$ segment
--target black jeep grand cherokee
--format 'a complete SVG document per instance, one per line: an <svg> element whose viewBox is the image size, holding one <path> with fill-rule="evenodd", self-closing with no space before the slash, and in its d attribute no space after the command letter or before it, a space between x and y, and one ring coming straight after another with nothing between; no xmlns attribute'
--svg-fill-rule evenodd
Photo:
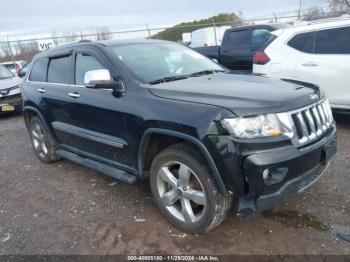
<svg viewBox="0 0 350 262"><path fill-rule="evenodd" d="M308 187L321 176L336 150L336 129L328 101L315 86L295 84L260 77L231 74L215 63L196 52L178 44L163 41L141 40L120 42L82 42L60 47L37 55L23 84L23 92L25 119L35 151L41 161L48 163L64 158L131 184L137 179L149 178L154 200L162 212L172 224L187 232L206 232L218 226L232 206L235 198L237 212L242 219L247 219L264 210L276 207L288 198Z"/></svg>

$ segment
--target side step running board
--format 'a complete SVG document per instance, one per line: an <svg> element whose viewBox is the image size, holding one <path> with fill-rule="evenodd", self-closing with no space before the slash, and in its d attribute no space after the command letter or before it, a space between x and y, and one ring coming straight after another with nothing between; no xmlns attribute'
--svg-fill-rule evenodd
<svg viewBox="0 0 350 262"><path fill-rule="evenodd" d="M122 181L126 183L131 184L135 182L137 177L126 172L116 168L112 167L91 159L83 157L65 150L56 150L56 154L61 157L82 166L92 169L96 171L112 177Z"/></svg>

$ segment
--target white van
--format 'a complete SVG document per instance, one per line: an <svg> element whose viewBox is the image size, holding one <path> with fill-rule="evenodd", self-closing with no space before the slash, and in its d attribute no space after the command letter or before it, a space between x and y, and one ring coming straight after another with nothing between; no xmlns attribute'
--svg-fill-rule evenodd
<svg viewBox="0 0 350 262"><path fill-rule="evenodd" d="M191 44L190 45L191 48L204 47L217 46L221 46L223 36L226 30L231 28L231 26L223 26L219 27L210 27L197 30L192 32ZM216 38L215 35L215 31L216 33Z"/></svg>

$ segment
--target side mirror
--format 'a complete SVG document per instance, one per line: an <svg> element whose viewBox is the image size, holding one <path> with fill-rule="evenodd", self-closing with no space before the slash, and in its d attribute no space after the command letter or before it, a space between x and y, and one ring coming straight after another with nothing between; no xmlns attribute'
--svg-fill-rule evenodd
<svg viewBox="0 0 350 262"><path fill-rule="evenodd" d="M102 89L113 89L113 95L117 96L118 97L124 95L125 91L124 83L119 79L115 81L111 75L110 71L106 69L101 69L99 70L94 70L86 72L84 79L84 84L87 88Z"/></svg>
<svg viewBox="0 0 350 262"><path fill-rule="evenodd" d="M86 72L84 79L84 85L88 88L112 88L113 86L113 80L109 70L105 69L101 69L99 70L94 70Z"/></svg>

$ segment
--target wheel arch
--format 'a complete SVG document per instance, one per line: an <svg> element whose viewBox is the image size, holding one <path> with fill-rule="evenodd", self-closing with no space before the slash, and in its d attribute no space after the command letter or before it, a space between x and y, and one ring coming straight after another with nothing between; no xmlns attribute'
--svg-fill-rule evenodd
<svg viewBox="0 0 350 262"><path fill-rule="evenodd" d="M171 139L176 143L176 141L181 142L187 142L191 144L202 153L203 157L205 158L214 177L214 179L221 193L225 195L228 194L226 187L220 174L215 163L208 150L200 140L192 136L176 131L164 129L154 128L150 128L145 131L141 139L138 154L138 169L140 174L144 174L145 169L144 166L146 158L145 158L147 151L147 147L150 142L150 138L154 135L158 135L165 136Z"/></svg>
<svg viewBox="0 0 350 262"><path fill-rule="evenodd" d="M48 132L49 132L52 138L54 138L55 137L51 131L51 130L48 126L44 118L38 109L34 107L30 106L25 106L23 109L24 120L27 128L28 128L31 118L36 116L39 117L39 118Z"/></svg>

